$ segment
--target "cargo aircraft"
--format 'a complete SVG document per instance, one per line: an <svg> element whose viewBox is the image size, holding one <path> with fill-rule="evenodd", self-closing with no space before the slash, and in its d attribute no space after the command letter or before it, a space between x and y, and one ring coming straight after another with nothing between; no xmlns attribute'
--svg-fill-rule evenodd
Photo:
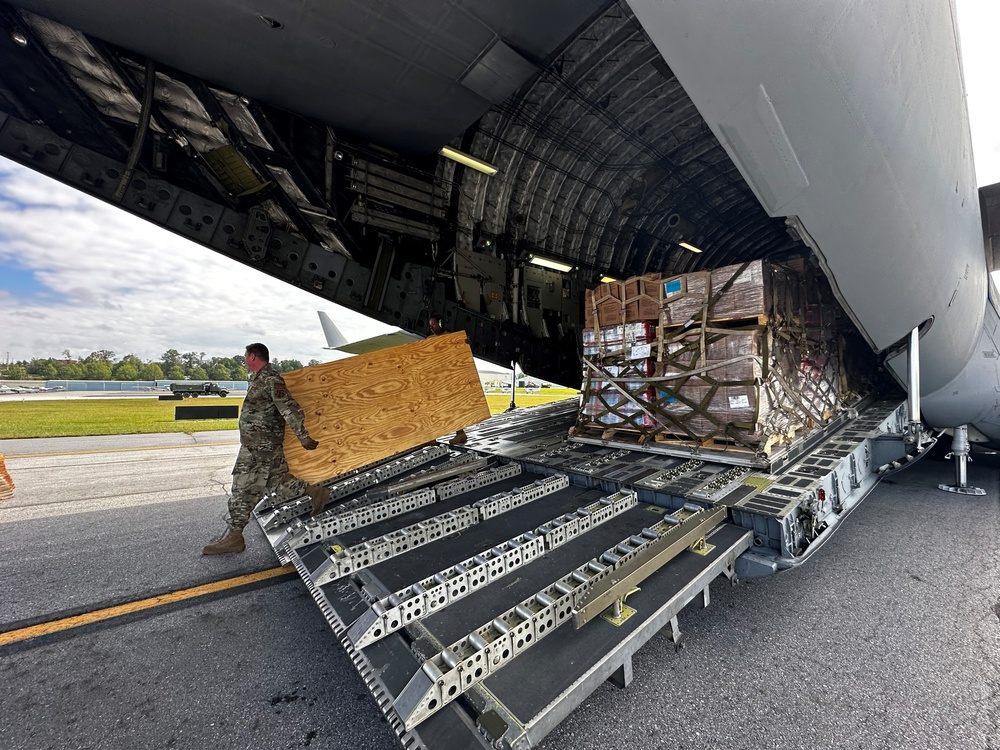
<svg viewBox="0 0 1000 750"><path fill-rule="evenodd" d="M880 478L924 454L939 433L953 433L957 480L947 490L971 493L964 473L970 442L1000 442L1000 316L991 276L1000 191L976 188L953 1L925 0L735 3L729 0L373 1L274 3L18 0L0 3L0 154L249 266L407 332L425 335L430 314L441 314L446 330L466 332L475 356L551 382L579 386L585 291L601 281L654 273L666 277L760 260L799 259L824 278L865 353L846 364L849 376L882 384L778 451L765 456L568 434L573 406L514 412L470 429L468 445L426 447L331 482L332 506L314 519L303 504L258 508L258 517L281 560L294 562L405 747L531 747L606 677L627 683L634 650L666 624L678 635L677 612L719 575L760 575L798 566L816 552ZM491 585L516 568L521 589ZM651 504L667 513L655 522L636 508Z"/></svg>

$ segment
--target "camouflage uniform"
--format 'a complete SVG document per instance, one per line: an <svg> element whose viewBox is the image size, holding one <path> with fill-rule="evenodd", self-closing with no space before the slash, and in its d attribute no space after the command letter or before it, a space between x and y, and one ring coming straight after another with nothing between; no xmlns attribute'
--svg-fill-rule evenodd
<svg viewBox="0 0 1000 750"><path fill-rule="evenodd" d="M265 495L274 491L279 502L303 495L307 483L287 475L288 467L282 448L285 423L301 441L310 437L305 429L303 409L289 393L282 377L270 362L256 373L249 374L249 386L240 417L240 450L233 469L232 493L228 503L230 529L242 530L248 522L252 510Z"/></svg>

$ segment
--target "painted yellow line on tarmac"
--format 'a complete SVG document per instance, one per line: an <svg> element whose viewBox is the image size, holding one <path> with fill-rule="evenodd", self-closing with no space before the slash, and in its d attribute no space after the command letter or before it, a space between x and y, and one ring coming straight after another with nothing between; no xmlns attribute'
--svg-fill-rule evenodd
<svg viewBox="0 0 1000 750"><path fill-rule="evenodd" d="M97 449L73 451L50 452L27 454L17 454L9 453L5 454L6 459L21 458L30 458L52 456L86 455L93 454L172 449L240 445L239 441L231 441L229 442L222 442L200 443L177 445L151 446L128 447L105 449Z"/></svg>
<svg viewBox="0 0 1000 750"><path fill-rule="evenodd" d="M237 577L222 580L146 599L119 605L11 631L0 633L0 647L26 640L118 617L125 615L254 583L294 572L294 566L290 564L284 566Z"/></svg>

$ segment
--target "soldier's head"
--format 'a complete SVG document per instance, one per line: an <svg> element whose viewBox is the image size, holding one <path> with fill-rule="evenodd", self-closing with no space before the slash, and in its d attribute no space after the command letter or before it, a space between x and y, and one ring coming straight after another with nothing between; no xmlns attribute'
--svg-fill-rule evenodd
<svg viewBox="0 0 1000 750"><path fill-rule="evenodd" d="M428 322L429 328L431 335L439 335L445 332L441 324L440 317L435 315L430 317Z"/></svg>
<svg viewBox="0 0 1000 750"><path fill-rule="evenodd" d="M256 373L269 363L269 350L263 343L252 343L246 347L245 356L247 370Z"/></svg>

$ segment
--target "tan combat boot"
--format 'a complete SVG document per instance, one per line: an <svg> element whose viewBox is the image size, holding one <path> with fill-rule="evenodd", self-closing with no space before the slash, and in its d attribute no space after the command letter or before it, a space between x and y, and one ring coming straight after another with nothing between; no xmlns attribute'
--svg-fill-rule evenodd
<svg viewBox="0 0 1000 750"><path fill-rule="evenodd" d="M322 512L330 497L330 488L320 485L308 485L304 493L310 497L312 504L311 517L315 516Z"/></svg>
<svg viewBox="0 0 1000 750"><path fill-rule="evenodd" d="M214 555L235 553L239 553L245 551L245 543L242 529L237 529L229 528L225 534L218 540L204 547L203 551L203 555Z"/></svg>

